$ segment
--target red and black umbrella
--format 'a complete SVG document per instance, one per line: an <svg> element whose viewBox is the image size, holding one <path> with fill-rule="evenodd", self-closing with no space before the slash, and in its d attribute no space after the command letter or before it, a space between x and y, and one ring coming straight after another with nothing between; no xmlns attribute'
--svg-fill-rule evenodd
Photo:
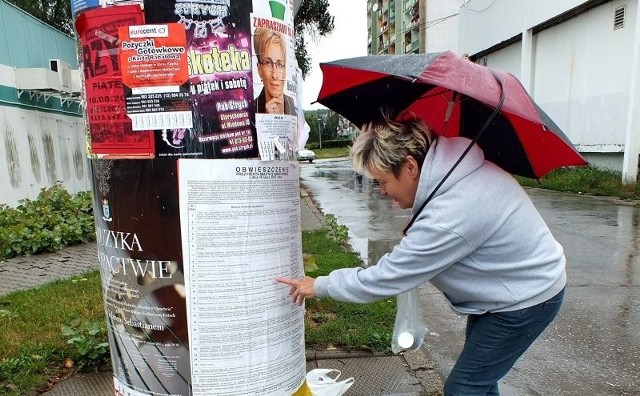
<svg viewBox="0 0 640 396"><path fill-rule="evenodd" d="M323 82L317 102L337 112L359 127L366 123L388 116L392 118L419 117L437 134L444 136L464 136L475 140L485 153L485 157L510 173L538 179L554 169L567 166L578 166L587 164L558 126L533 101L517 78L507 72L494 70L474 63L451 52L442 53L368 56L340 60L319 65L323 72Z"/></svg>

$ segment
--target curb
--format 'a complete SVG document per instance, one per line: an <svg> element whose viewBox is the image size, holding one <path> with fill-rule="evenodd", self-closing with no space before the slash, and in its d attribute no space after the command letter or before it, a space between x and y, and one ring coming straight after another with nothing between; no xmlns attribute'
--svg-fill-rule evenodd
<svg viewBox="0 0 640 396"><path fill-rule="evenodd" d="M392 354L382 353L376 353L368 351L354 351L350 352L338 350L328 350L318 351L308 350L304 353L307 361L320 360L343 359L365 358L388 357L396 356Z"/></svg>
<svg viewBox="0 0 640 396"><path fill-rule="evenodd" d="M624 206L628 206L635 207L640 206L640 200L634 199L624 199L613 196L597 195L592 194L588 193L579 192L561 191L552 190L540 187L522 186L523 190L537 190L559 195L564 195L576 197L583 197L591 199L605 203L611 203Z"/></svg>
<svg viewBox="0 0 640 396"><path fill-rule="evenodd" d="M301 203L306 205L311 211L314 216L321 225L325 227L325 222L323 214L316 204L311 194L307 191L305 186L301 183L300 191Z"/></svg>

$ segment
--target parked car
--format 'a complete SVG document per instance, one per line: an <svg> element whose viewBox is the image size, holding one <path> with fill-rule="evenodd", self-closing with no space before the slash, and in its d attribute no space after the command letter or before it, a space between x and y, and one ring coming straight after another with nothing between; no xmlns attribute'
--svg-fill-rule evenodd
<svg viewBox="0 0 640 396"><path fill-rule="evenodd" d="M299 149L297 152L297 157L299 161L307 161L310 163L312 163L314 159L315 161L315 152L312 151L307 149Z"/></svg>

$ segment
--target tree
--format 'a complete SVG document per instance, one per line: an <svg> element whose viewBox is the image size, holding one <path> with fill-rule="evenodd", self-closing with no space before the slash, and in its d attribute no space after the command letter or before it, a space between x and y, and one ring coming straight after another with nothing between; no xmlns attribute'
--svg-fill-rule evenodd
<svg viewBox="0 0 640 396"><path fill-rule="evenodd" d="M337 134L339 122L339 114L331 110L330 109L327 113L325 127L326 133L323 134L323 138L332 139L337 139Z"/></svg>
<svg viewBox="0 0 640 396"><path fill-rule="evenodd" d="M332 32L334 28L334 17L329 14L328 9L328 0L303 0L302 4L294 20L295 36L295 52L299 67L302 71L303 77L307 76L311 70L311 58L306 48L306 37L308 36L313 39L326 36ZM349 0L340 0L344 2Z"/></svg>
<svg viewBox="0 0 640 396"><path fill-rule="evenodd" d="M73 35L74 31L72 21L70 4L70 0L8 0L18 7L45 23L69 35Z"/></svg>
<svg viewBox="0 0 640 396"><path fill-rule="evenodd" d="M310 128L308 143L319 143L320 135L323 128L320 121L321 121L320 110L308 110L304 112L305 119Z"/></svg>

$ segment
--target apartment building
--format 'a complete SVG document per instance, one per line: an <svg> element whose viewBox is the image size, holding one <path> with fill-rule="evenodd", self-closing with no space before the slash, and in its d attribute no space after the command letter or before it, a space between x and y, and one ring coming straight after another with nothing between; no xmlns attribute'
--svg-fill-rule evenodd
<svg viewBox="0 0 640 396"><path fill-rule="evenodd" d="M459 29L458 25L459 9L465 0L368 0L367 7L368 33L368 54L397 54L450 51L458 52L458 45Z"/></svg>
<svg viewBox="0 0 640 396"><path fill-rule="evenodd" d="M427 0L368 0L367 6L368 20L368 54L396 54L424 52L424 24L421 17L421 10L425 10Z"/></svg>

